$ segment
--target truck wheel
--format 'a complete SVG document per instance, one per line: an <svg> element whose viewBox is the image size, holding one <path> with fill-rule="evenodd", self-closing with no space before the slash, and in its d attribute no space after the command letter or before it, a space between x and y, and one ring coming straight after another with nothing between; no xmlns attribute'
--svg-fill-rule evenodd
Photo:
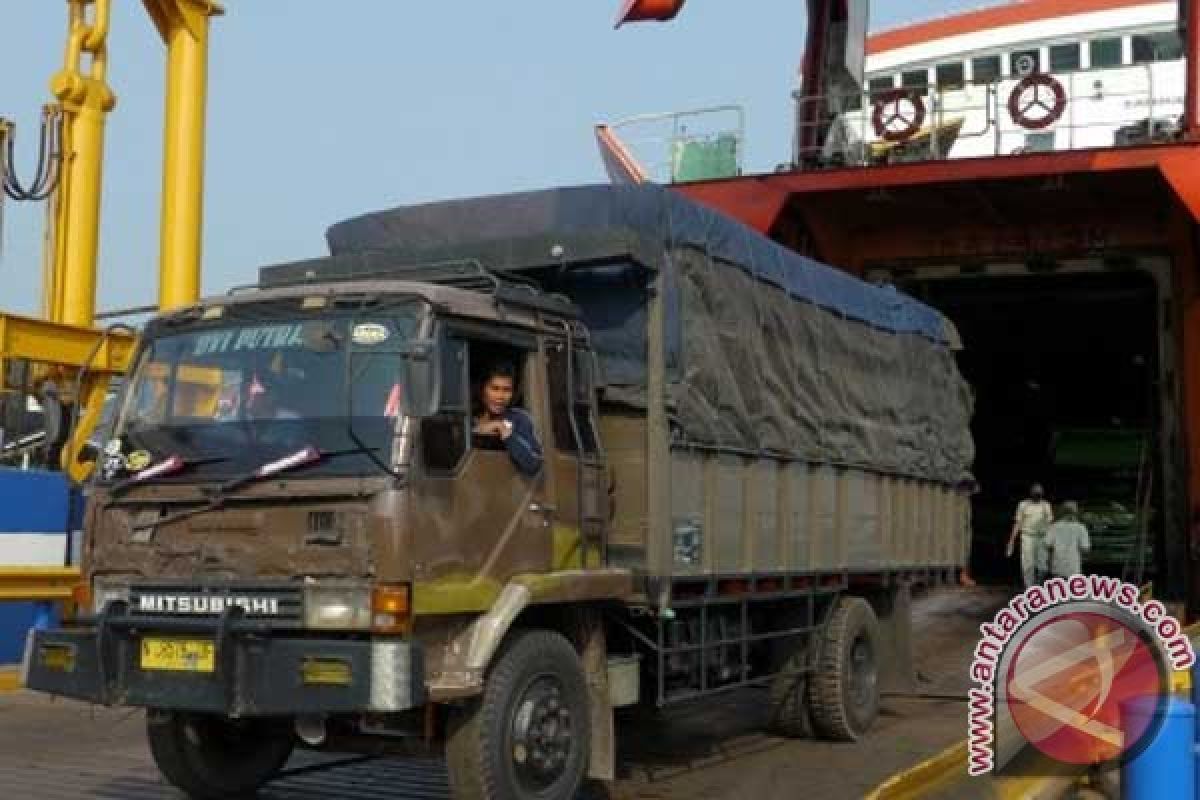
<svg viewBox="0 0 1200 800"><path fill-rule="evenodd" d="M523 631L515 633L494 663L486 679L483 695L452 715L446 749L452 795L458 800L571 800L582 785L590 750L589 707L584 673L577 652L566 638L552 631Z"/></svg>
<svg viewBox="0 0 1200 800"><path fill-rule="evenodd" d="M194 800L223 800L243 797L252 793L275 776L288 760L294 747L294 738L290 721L270 720L231 720L217 716L160 711L149 711L147 719L147 733L153 758L164 777Z"/></svg>
<svg viewBox="0 0 1200 800"><path fill-rule="evenodd" d="M809 699L813 725L818 734L826 738L844 741L856 741L868 730L878 714L879 704L878 658L881 651L878 622L869 604L861 598L844 597L839 600L825 629L821 634L816 668L809 683Z"/></svg>

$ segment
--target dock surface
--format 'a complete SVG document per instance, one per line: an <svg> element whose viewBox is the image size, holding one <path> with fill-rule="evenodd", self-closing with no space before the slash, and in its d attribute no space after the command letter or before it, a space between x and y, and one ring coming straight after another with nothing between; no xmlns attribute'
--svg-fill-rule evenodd
<svg viewBox="0 0 1200 800"><path fill-rule="evenodd" d="M762 733L766 716L762 690L747 690L662 714L621 714L618 722L619 780L611 786L589 785L586 797L617 800L691 800L703 798L859 798L889 776L935 754L965 737L967 673L980 624L1008 599L1005 591L948 589L924 595L914 602L919 696L885 696L881 716L867 738L854 744L782 739ZM0 695L0 782L4 797L55 800L110 798L114 800L177 800L183 796L164 782L153 765L144 736L144 715L141 711L97 708L23 691ZM263 800L449 798L444 766L438 759L361 758L299 751L284 774L259 794Z"/></svg>

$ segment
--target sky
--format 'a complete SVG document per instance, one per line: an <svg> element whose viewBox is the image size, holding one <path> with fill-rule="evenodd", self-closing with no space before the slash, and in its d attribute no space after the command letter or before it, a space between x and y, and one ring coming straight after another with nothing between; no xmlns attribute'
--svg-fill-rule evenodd
<svg viewBox="0 0 1200 800"><path fill-rule="evenodd" d="M618 0L418 2L414 0L225 0L227 15L213 20L202 285L206 295L255 281L257 266L323 255L327 225L365 211L448 198L605 181L592 133L594 124L639 114L732 104L745 108L747 172L769 171L790 157L793 84L805 29L804 0L692 0L672 24L647 23L612 29ZM123 308L156 302L164 62L161 42L138 0L115 0L109 47L109 81L119 100L108 124L97 309ZM49 79L61 66L67 4L48 0L4 0L0 22L0 116L18 123L18 174L27 180L34 162L39 109L49 98ZM39 306L42 208L8 201L3 208L0 265L0 310L35 314ZM981 4L960 0L874 0L871 28L887 27Z"/></svg>

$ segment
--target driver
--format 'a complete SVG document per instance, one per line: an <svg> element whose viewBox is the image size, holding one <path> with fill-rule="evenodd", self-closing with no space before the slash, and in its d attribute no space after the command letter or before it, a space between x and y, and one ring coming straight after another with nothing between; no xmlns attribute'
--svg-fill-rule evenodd
<svg viewBox="0 0 1200 800"><path fill-rule="evenodd" d="M543 460L542 450L535 433L532 419L527 412L511 405L515 389L515 368L511 363L499 362L490 366L480 390L480 403L482 410L474 419L474 433L480 435L499 436L516 468L523 474L531 477L539 473Z"/></svg>
<svg viewBox="0 0 1200 800"><path fill-rule="evenodd" d="M260 374L254 374L246 391L246 417L250 419L263 420L294 420L302 418L299 414L285 405L282 379L268 370Z"/></svg>

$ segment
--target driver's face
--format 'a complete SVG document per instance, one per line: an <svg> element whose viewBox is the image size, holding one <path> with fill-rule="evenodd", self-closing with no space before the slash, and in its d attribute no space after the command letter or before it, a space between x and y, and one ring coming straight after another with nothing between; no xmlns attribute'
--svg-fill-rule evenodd
<svg viewBox="0 0 1200 800"><path fill-rule="evenodd" d="M505 376L491 376L484 385L482 391L482 402L487 412L493 416L500 416L510 407L514 392L514 384L513 379Z"/></svg>

